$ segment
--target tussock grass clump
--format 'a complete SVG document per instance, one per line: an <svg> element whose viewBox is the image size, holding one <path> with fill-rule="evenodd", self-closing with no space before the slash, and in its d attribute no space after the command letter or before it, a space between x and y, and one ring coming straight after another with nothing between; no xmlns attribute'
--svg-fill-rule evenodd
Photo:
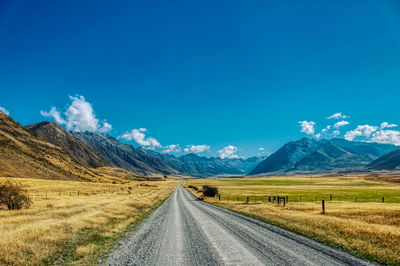
<svg viewBox="0 0 400 266"><path fill-rule="evenodd" d="M29 208L29 207L32 203L29 197L28 192L24 189L20 183L14 181L8 180L7 180L0 183L0 205L5 205L10 210L16 210L21 209L24 207Z"/></svg>
<svg viewBox="0 0 400 266"><path fill-rule="evenodd" d="M205 185L203 187L203 193L204 197L215 197L218 193L218 188L216 187Z"/></svg>

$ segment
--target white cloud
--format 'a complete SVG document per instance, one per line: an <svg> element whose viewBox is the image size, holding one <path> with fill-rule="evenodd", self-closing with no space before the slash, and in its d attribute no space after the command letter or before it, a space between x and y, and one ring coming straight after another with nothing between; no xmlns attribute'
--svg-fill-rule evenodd
<svg viewBox="0 0 400 266"><path fill-rule="evenodd" d="M110 124L106 122L105 122L101 128L98 130L102 133L104 133L112 130L112 128L111 124Z"/></svg>
<svg viewBox="0 0 400 266"><path fill-rule="evenodd" d="M184 148L184 152L191 153L199 153L210 150L210 146L206 145L187 145L185 149Z"/></svg>
<svg viewBox="0 0 400 266"><path fill-rule="evenodd" d="M311 121L299 121L299 123L301 127L301 132L306 133L304 134L314 135L315 131L315 122Z"/></svg>
<svg viewBox="0 0 400 266"><path fill-rule="evenodd" d="M48 117L52 117L56 122L60 124L65 125L68 130L80 131L82 132L87 131L92 132L99 131L104 133L109 131L113 128L110 124L105 122L101 125L94 112L92 105L88 102L87 102L83 96L70 96L71 104L67 106L66 110L63 115L55 107L51 107L50 112L42 111L40 112L42 116Z"/></svg>
<svg viewBox="0 0 400 266"><path fill-rule="evenodd" d="M339 128L347 125L350 123L347 121L343 121L345 120L338 122L333 125L334 128L339 129Z"/></svg>
<svg viewBox="0 0 400 266"><path fill-rule="evenodd" d="M5 108L0 106L0 111L7 115L7 116L11 113Z"/></svg>
<svg viewBox="0 0 400 266"><path fill-rule="evenodd" d="M181 151L181 149L179 145L180 144L171 144L173 145L168 145L164 147L165 149L163 151L164 153L179 152Z"/></svg>
<svg viewBox="0 0 400 266"><path fill-rule="evenodd" d="M379 143L397 145L395 146L400 146L400 131L392 130L381 130L376 132L375 132L370 140L371 142L375 142Z"/></svg>
<svg viewBox="0 0 400 266"><path fill-rule="evenodd" d="M322 129L321 133L322 132L323 133L327 133L327 131L329 131L331 127L329 124L326 128Z"/></svg>
<svg viewBox="0 0 400 266"><path fill-rule="evenodd" d="M394 124L389 124L388 122L384 122L382 123L381 124L380 129L389 128L398 127L398 125Z"/></svg>
<svg viewBox="0 0 400 266"><path fill-rule="evenodd" d="M335 137L340 134L340 131L338 130L334 130L336 131L333 131L331 135L334 137Z"/></svg>
<svg viewBox="0 0 400 266"><path fill-rule="evenodd" d="M350 131L345 134L345 140L353 141L357 137L362 137L364 141L368 142L372 142L386 144L390 144L400 146L400 131L394 130L385 130L385 128L392 128L398 126L395 124L390 124L386 122L382 122L380 126L360 125L354 130Z"/></svg>
<svg viewBox="0 0 400 266"><path fill-rule="evenodd" d="M366 125L360 125L354 130L346 132L345 136L344 136L346 140L351 141L352 141L357 137L362 137L369 138L372 134L373 133L378 130L378 127L374 126Z"/></svg>
<svg viewBox="0 0 400 266"><path fill-rule="evenodd" d="M340 112L339 112L337 113L336 113L326 118L327 119L339 119L341 118L344 119L349 117L345 115Z"/></svg>
<svg viewBox="0 0 400 266"><path fill-rule="evenodd" d="M262 156L266 154L268 152L266 152L264 147L261 147L257 150L259 151L257 154L258 156Z"/></svg>
<svg viewBox="0 0 400 266"><path fill-rule="evenodd" d="M147 147L153 149L158 147L162 147L161 145L155 138L151 137L146 137L145 133L143 132L147 132L147 129L143 128L139 128L141 129L134 129L129 132L127 132L119 137L120 138L130 141L131 140L133 140L138 144L144 147Z"/></svg>
<svg viewBox="0 0 400 266"><path fill-rule="evenodd" d="M57 123L62 124L66 124L66 121L62 118L61 114L57 111L56 107L51 107L50 111L49 112L41 111L40 112L42 116L47 117L52 117Z"/></svg>
<svg viewBox="0 0 400 266"><path fill-rule="evenodd" d="M235 154L238 150L238 148L232 145L229 145L218 151L218 154L219 158L224 159L229 158L227 159L239 158L239 156Z"/></svg>

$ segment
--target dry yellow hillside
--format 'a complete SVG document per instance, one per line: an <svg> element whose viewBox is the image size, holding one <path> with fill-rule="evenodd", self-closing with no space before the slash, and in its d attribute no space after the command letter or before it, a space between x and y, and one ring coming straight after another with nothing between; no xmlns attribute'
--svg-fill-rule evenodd
<svg viewBox="0 0 400 266"><path fill-rule="evenodd" d="M0 111L0 176L18 177L25 178L58 179L67 180L81 180L100 181L100 176L93 171L77 163L65 152L60 148L42 140L34 136L18 123Z"/></svg>

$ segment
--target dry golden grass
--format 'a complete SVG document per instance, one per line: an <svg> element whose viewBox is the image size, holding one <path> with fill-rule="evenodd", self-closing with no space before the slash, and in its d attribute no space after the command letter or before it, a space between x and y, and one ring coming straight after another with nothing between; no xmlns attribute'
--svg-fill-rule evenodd
<svg viewBox="0 0 400 266"><path fill-rule="evenodd" d="M369 180L360 176L348 176L344 177L313 177L313 182L310 181L310 177L278 177L254 179L229 179L186 180L185 185L194 185L200 188L202 184L217 186L222 194L223 201L216 198L204 198L208 202L267 221L314 238L324 242L333 244L344 248L356 254L387 264L400 264L400 208L400 203L357 202L345 201L326 201L326 215L322 214L321 201L315 202L289 202L285 207L272 203L251 202L247 203L234 201L238 196L242 196L242 200L249 195L290 195L294 197L308 193L321 193L318 195L327 195L331 192L354 195L362 196L363 191L365 191L365 199L375 199L376 194L392 195L400 193L400 185L376 180ZM202 194L191 189L191 192L198 196ZM231 200L227 200L227 195L231 195ZM396 201L397 197L393 196L391 200ZM313 194L310 198L314 198Z"/></svg>
<svg viewBox="0 0 400 266"><path fill-rule="evenodd" d="M0 264L21 265L35 265L45 263L61 263L92 264L104 249L104 245L109 245L115 236L126 230L133 223L161 202L171 193L178 183L178 179L167 179L167 181L151 182L143 182L133 181L122 184L100 183L31 179L13 179L21 182L35 200L31 208L16 211L0 210Z"/></svg>

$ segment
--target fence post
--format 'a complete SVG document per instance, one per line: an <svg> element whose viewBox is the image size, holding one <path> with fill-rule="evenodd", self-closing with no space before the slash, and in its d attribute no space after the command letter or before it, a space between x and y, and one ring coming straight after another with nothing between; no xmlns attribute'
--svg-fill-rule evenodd
<svg viewBox="0 0 400 266"><path fill-rule="evenodd" d="M269 196L268 198L269 204L271 201L271 196Z"/></svg>
<svg viewBox="0 0 400 266"><path fill-rule="evenodd" d="M330 196L330 201L332 201L333 197L331 193Z"/></svg>
<svg viewBox="0 0 400 266"><path fill-rule="evenodd" d="M322 213L325 214L325 200L322 200Z"/></svg>
<svg viewBox="0 0 400 266"><path fill-rule="evenodd" d="M247 196L246 204L247 203L249 203L249 196Z"/></svg>
<svg viewBox="0 0 400 266"><path fill-rule="evenodd" d="M384 203L384 197L382 197L382 203Z"/></svg>
<svg viewBox="0 0 400 266"><path fill-rule="evenodd" d="M286 204L286 199L287 198L283 197L283 204L284 208Z"/></svg>
<svg viewBox="0 0 400 266"><path fill-rule="evenodd" d="M219 194L218 196L218 200L220 201L221 200L221 196Z"/></svg>
<svg viewBox="0 0 400 266"><path fill-rule="evenodd" d="M280 198L279 195L277 201L278 199L278 205L280 205Z"/></svg>

